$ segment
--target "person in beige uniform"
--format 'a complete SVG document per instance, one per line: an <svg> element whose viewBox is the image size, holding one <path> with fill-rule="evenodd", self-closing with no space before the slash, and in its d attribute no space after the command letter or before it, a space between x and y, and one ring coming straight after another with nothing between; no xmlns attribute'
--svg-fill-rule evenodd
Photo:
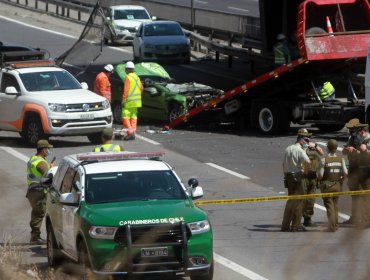
<svg viewBox="0 0 370 280"><path fill-rule="evenodd" d="M322 193L334 193L342 191L342 184L343 180L348 174L347 168L343 157L336 155L336 151L338 146L336 139L330 139L327 143L328 154L325 158L321 159L319 172L320 188ZM323 199L327 212L328 224L327 231L331 232L335 232L338 228L338 195L333 197L324 197Z"/></svg>
<svg viewBox="0 0 370 280"><path fill-rule="evenodd" d="M305 194L304 180L303 176L307 171L311 163L304 149L308 148L309 138L298 135L296 143L286 148L284 157L283 166L284 178L285 186L288 190L288 195L298 195ZM285 207L281 230L284 231L290 231L295 232L300 231L304 231L305 229L301 224L303 200L288 200Z"/></svg>

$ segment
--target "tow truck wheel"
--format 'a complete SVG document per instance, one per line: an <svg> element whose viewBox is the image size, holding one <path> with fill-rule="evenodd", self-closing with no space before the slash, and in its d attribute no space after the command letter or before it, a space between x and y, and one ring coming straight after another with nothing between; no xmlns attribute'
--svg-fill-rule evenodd
<svg viewBox="0 0 370 280"><path fill-rule="evenodd" d="M80 278L78 279L85 280L90 279L92 273L86 246L85 245L83 242L84 241L81 241L78 246L78 263L80 267L79 271L80 275Z"/></svg>
<svg viewBox="0 0 370 280"><path fill-rule="evenodd" d="M327 132L334 132L339 131L346 125L344 124L316 124L316 125L319 129L320 131Z"/></svg>
<svg viewBox="0 0 370 280"><path fill-rule="evenodd" d="M268 105L262 105L258 111L258 126L263 134L283 133L288 131L290 127L290 120L288 112L289 111L284 108L275 104L270 104Z"/></svg>
<svg viewBox="0 0 370 280"><path fill-rule="evenodd" d="M58 265L61 261L61 259L62 257L57 244L51 225L48 225L47 228L47 258L49 266L54 267Z"/></svg>
<svg viewBox="0 0 370 280"><path fill-rule="evenodd" d="M324 34L327 33L325 30L320 27L312 27L308 29L307 29L305 34L308 35Z"/></svg>
<svg viewBox="0 0 370 280"><path fill-rule="evenodd" d="M30 117L25 123L21 133L22 138L28 143L34 146L35 146L38 140L47 138L43 130L39 117L35 117Z"/></svg>
<svg viewBox="0 0 370 280"><path fill-rule="evenodd" d="M114 102L112 106L112 110L114 121L114 122L118 124L122 124L122 108L120 103L119 102L115 102L115 104Z"/></svg>

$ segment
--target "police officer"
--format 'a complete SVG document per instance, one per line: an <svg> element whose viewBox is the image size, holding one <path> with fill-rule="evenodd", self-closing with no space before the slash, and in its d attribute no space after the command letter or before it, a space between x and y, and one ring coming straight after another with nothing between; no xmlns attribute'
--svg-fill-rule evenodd
<svg viewBox="0 0 370 280"><path fill-rule="evenodd" d="M298 130L298 136L306 137L310 139L308 146L305 151L311 162L311 163L304 178L305 194L315 194L318 182L317 177L317 173L319 168L319 164L321 157L324 153L321 147L315 143L311 141L312 133L309 133L307 129L303 128ZM308 227L314 225L311 219L314 213L314 209L315 199L313 198L304 199L303 206L303 212L302 212L304 220L304 225Z"/></svg>
<svg viewBox="0 0 370 280"><path fill-rule="evenodd" d="M122 118L123 126L127 131L127 136L124 137L124 140L135 140L135 132L137 128L137 118L138 108L142 107L141 95L143 91L143 86L140 79L135 72L135 67L134 62L128 61L125 66L126 76L124 82L124 86L122 100Z"/></svg>
<svg viewBox="0 0 370 280"><path fill-rule="evenodd" d="M99 146L94 148L93 152L105 152L109 151L114 152L124 151L124 149L121 145L117 145L113 144L113 129L111 128L104 128L101 135L102 143L103 144Z"/></svg>
<svg viewBox="0 0 370 280"><path fill-rule="evenodd" d="M336 151L338 146L336 139L330 139L327 143L328 155L321 160L320 165L319 175L320 183L320 188L322 193L331 193L340 192L342 188L342 183L343 179L347 176L347 168L343 157L336 155ZM327 210L328 226L327 231L331 232L335 232L338 228L338 195L333 197L327 197L323 198L324 204Z"/></svg>
<svg viewBox="0 0 370 280"><path fill-rule="evenodd" d="M112 74L114 69L113 65L109 64L105 66L104 67L104 71L99 73L96 77L94 84L94 92L108 99L108 100L111 104L111 94L112 96L111 89L111 84L109 78L111 74Z"/></svg>
<svg viewBox="0 0 370 280"><path fill-rule="evenodd" d="M355 118L349 121L345 126L349 131L350 135L346 144L342 151L343 155L347 155L349 165L348 172L347 184L350 191L357 191L363 189L360 185L360 171L359 166L360 150L360 146L363 141L358 132L362 127L367 126L360 123L359 119ZM350 219L344 222L344 224L355 225L360 225L362 220L361 213L360 201L361 197L357 195L351 197L352 201L351 210L351 215Z"/></svg>
<svg viewBox="0 0 370 280"><path fill-rule="evenodd" d="M288 195L298 195L305 194L305 190L303 176L307 171L311 162L304 149L308 148L309 139L306 137L298 135L296 143L286 148L284 158L283 167L285 187L288 188ZM303 231L306 229L301 224L303 200L288 200L285 207L281 230L284 231Z"/></svg>
<svg viewBox="0 0 370 280"><path fill-rule="evenodd" d="M27 180L28 188L26 196L28 199L32 209L31 214L30 226L31 228L31 235L30 244L45 244L45 240L40 237L41 231L40 230L44 216L45 216L46 198L47 189L42 183L49 170L55 164L52 162L49 164L46 159L50 152L50 150L53 146L49 144L47 140L39 140L37 143L37 150L36 154L32 156L29 160L27 164Z"/></svg>

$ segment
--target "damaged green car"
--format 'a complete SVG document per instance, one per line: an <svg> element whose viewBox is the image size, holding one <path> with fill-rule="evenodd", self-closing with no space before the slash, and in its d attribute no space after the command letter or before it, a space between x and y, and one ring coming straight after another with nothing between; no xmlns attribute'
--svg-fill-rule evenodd
<svg viewBox="0 0 370 280"><path fill-rule="evenodd" d="M216 89L209 86L193 82L178 84L172 79L163 67L157 63L145 62L135 64L135 72L140 78L144 87L144 91L142 95L142 108L139 109L139 119L144 120L152 120L157 121L170 122L193 108L208 101L218 95L223 94L222 90ZM121 101L123 90L123 82L126 76L125 69L125 64L119 64L115 66L115 73L111 76L112 86L112 109L115 123L121 123Z"/></svg>

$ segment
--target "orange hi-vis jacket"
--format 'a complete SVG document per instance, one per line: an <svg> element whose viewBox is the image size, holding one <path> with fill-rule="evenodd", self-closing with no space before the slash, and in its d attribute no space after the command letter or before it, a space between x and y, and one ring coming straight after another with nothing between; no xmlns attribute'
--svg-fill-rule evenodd
<svg viewBox="0 0 370 280"><path fill-rule="evenodd" d="M111 104L111 84L107 75L105 72L100 72L96 77L94 84L94 92L108 99Z"/></svg>

